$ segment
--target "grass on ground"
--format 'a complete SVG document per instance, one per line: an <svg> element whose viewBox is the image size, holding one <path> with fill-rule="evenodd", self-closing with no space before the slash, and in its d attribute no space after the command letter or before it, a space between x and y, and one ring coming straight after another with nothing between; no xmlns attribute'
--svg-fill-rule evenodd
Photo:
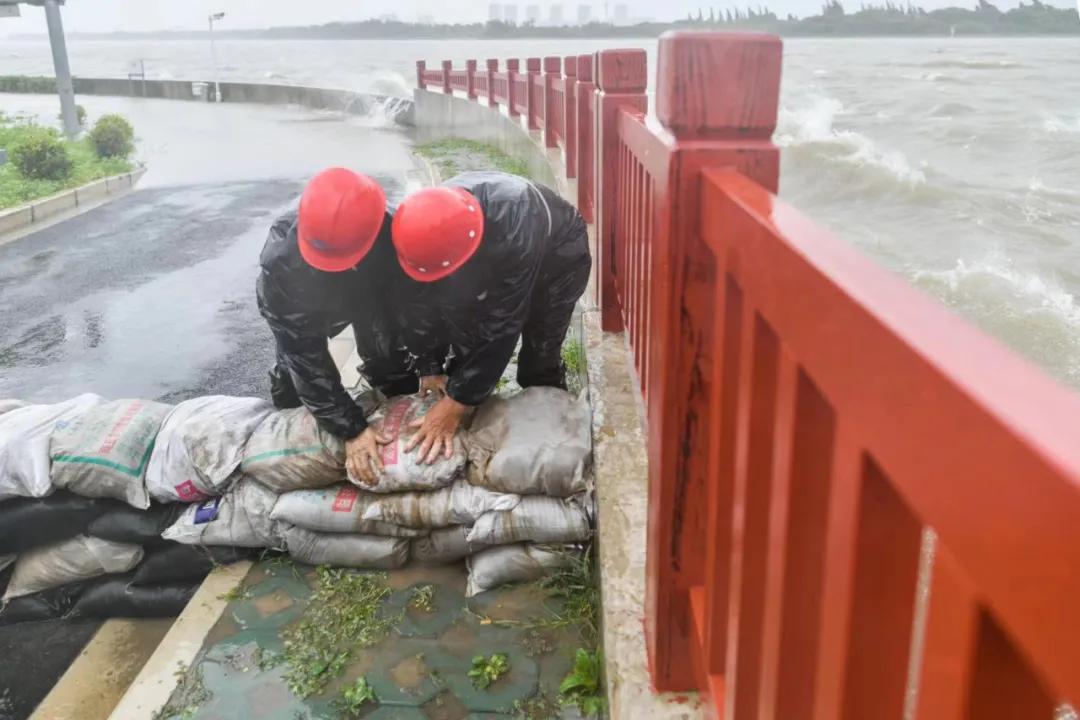
<svg viewBox="0 0 1080 720"><path fill-rule="evenodd" d="M415 151L436 165L444 181L463 172L482 170L495 170L525 177L530 177L528 165L523 161L505 154L495 146L476 141L457 138L453 138L427 143L417 147Z"/></svg>
<svg viewBox="0 0 1080 720"><path fill-rule="evenodd" d="M0 209L13 207L107 177L131 171L134 165L128 160L120 158L98 158L88 137L66 143L73 165L71 175L63 181L35 180L23 177L11 161L0 166ZM20 137L26 133L30 125L11 120L0 114L0 148L10 149Z"/></svg>

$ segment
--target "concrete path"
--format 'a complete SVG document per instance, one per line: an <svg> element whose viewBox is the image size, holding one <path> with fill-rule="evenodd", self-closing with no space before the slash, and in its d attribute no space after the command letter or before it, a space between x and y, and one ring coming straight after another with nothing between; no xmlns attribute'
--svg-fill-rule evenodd
<svg viewBox="0 0 1080 720"><path fill-rule="evenodd" d="M283 107L208 105L167 101L81 97L92 119L106 112L120 112L132 120L139 139L139 155L150 167L138 190L110 204L0 246L0 397L18 397L32 401L56 401L88 390L110 397L141 397L175 401L202 394L267 395L272 339L255 306L254 289L259 252L272 219L296 199L307 177L326 166L343 165L379 177L393 201L405 191L415 171L407 140L400 132L367 127L361 118ZM96 623L43 623L0 629L0 646L6 649L0 669L0 720L26 718L96 630ZM52 97L0 94L0 111L10 114L27 113L52 124L56 114Z"/></svg>

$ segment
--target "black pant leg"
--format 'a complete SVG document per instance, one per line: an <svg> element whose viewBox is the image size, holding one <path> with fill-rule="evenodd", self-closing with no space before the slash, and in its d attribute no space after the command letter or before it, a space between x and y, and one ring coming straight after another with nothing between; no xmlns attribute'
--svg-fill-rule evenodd
<svg viewBox="0 0 1080 720"><path fill-rule="evenodd" d="M376 388L386 396L392 396L417 393L419 389L419 379L411 368L409 358L400 333L389 318L374 316L353 323L353 327L358 354L363 361L362 373L372 387Z"/></svg>
<svg viewBox="0 0 1080 720"><path fill-rule="evenodd" d="M296 390L290 374L279 353L276 363L269 373L271 392L271 398L275 408L280 410L297 408L301 406L302 402Z"/></svg>

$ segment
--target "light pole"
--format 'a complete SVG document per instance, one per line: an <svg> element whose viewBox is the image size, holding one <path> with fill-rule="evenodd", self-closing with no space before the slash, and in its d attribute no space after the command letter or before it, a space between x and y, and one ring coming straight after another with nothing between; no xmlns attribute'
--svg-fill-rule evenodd
<svg viewBox="0 0 1080 720"><path fill-rule="evenodd" d="M80 130L75 103L73 87L67 53L60 8L65 0L0 0L0 9L5 10L4 16L18 16L18 3L21 2L44 7L56 77L56 83L61 106L61 115L66 135L72 138L76 137Z"/></svg>
<svg viewBox="0 0 1080 720"><path fill-rule="evenodd" d="M217 12L208 14L208 19L211 49L214 73L215 102L221 102L221 97L216 49L213 32L214 28L214 22L222 20L225 16L225 12Z"/></svg>

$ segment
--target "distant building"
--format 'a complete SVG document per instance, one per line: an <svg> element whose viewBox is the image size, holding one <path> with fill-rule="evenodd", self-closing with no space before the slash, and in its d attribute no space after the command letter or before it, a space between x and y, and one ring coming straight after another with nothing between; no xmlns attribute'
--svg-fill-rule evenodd
<svg viewBox="0 0 1080 720"><path fill-rule="evenodd" d="M517 25L519 20L518 5L508 3L503 6L503 22L512 25Z"/></svg>
<svg viewBox="0 0 1080 720"><path fill-rule="evenodd" d="M577 20L580 25L586 25L593 21L592 6L587 4L579 4L577 10Z"/></svg>
<svg viewBox="0 0 1080 720"><path fill-rule="evenodd" d="M421 25L435 25L435 16L428 14L418 16L417 22Z"/></svg>
<svg viewBox="0 0 1080 720"><path fill-rule="evenodd" d="M500 22L504 20L503 5L499 3L491 3L489 6L489 21Z"/></svg>
<svg viewBox="0 0 1080 720"><path fill-rule="evenodd" d="M535 25L540 23L541 17L541 9L539 5L535 4L526 5L525 12L525 22Z"/></svg>
<svg viewBox="0 0 1080 720"><path fill-rule="evenodd" d="M385 22L399 22L400 19L398 15L394 13L389 13L378 16L378 20Z"/></svg>
<svg viewBox="0 0 1080 720"><path fill-rule="evenodd" d="M564 16L564 6L560 4L554 4L550 6L549 13L549 24L552 26L559 27L565 25Z"/></svg>

